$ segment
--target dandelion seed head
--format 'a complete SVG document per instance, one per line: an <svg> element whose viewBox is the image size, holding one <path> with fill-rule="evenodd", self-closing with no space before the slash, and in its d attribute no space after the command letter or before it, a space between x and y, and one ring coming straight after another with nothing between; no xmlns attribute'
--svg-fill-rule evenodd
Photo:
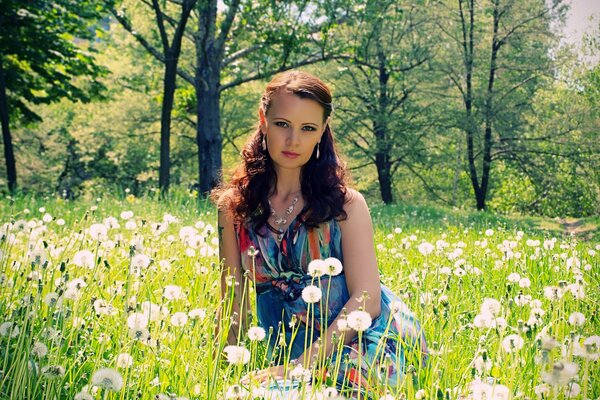
<svg viewBox="0 0 600 400"><path fill-rule="evenodd" d="M315 303L320 301L322 296L322 292L321 289L316 286L312 285L310 285L305 287L302 291L302 298L305 302L310 304Z"/></svg>
<svg viewBox="0 0 600 400"><path fill-rule="evenodd" d="M348 314L347 318L347 323L350 328L358 332L364 331L372 325L372 319L369 313L364 311L359 310L355 310Z"/></svg>
<svg viewBox="0 0 600 400"><path fill-rule="evenodd" d="M248 329L248 338L252 341L260 341L264 340L266 336L266 332L265 331L262 327L255 326Z"/></svg>
<svg viewBox="0 0 600 400"><path fill-rule="evenodd" d="M123 385L123 379L121 375L117 370L110 368L103 368L98 370L92 375L91 382L93 385L107 390L116 392L120 391Z"/></svg>

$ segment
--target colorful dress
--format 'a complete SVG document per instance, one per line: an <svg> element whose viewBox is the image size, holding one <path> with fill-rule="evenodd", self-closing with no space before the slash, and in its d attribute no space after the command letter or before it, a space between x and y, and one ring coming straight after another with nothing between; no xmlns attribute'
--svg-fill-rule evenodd
<svg viewBox="0 0 600 400"><path fill-rule="evenodd" d="M304 353L305 343L309 345L320 336L321 328L325 329L334 321L349 299L349 295L344 273L334 276L325 275L315 279L306 273L310 260L334 257L343 262L341 229L336 219L322 224L317 228L308 229L297 216L284 233L281 243L277 241L266 225L256 230L237 224L236 230L241 256L242 267L256 284L258 322L269 334L268 354L278 365L285 359L295 359ZM358 346L358 336L340 352L336 352L330 359L330 364L335 366L337 358L342 356L337 381L352 384L357 381L360 370L363 389L367 381L372 382L374 373L383 384L394 386L401 382L407 364L422 364L427 353L424 335L420 325L406 305L386 287L381 285L381 313L362 334L362 344ZM312 284L322 288L322 301L311 306L302 299L302 288ZM361 349L361 368L358 367L358 353ZM327 320L327 326L320 327L323 320Z"/></svg>

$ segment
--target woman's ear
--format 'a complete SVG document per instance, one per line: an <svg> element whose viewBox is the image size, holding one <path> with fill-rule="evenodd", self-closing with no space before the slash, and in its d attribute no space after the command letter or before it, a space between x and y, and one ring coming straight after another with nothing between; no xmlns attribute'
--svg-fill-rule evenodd
<svg viewBox="0 0 600 400"><path fill-rule="evenodd" d="M263 134L266 128L266 117L262 109L259 109L259 115L260 127L263 132Z"/></svg>
<svg viewBox="0 0 600 400"><path fill-rule="evenodd" d="M323 129L321 135L323 135L326 129L330 122L331 117L328 117L325 122L323 126Z"/></svg>

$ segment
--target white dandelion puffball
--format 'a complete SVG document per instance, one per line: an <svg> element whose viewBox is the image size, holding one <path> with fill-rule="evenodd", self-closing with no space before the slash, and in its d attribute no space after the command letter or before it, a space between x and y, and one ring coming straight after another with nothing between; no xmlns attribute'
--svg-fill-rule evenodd
<svg viewBox="0 0 600 400"><path fill-rule="evenodd" d="M194 309L189 312L188 315L191 319L197 319L201 320L205 318L206 316L206 309L202 308L197 308L199 309Z"/></svg>
<svg viewBox="0 0 600 400"><path fill-rule="evenodd" d="M485 235L489 237L489 236L493 236L494 234L494 230L492 229L488 229L485 231Z"/></svg>
<svg viewBox="0 0 600 400"><path fill-rule="evenodd" d="M553 366L552 371L542 373L542 379L544 382L554 386L560 386L568 384L571 380L577 374L579 370L579 366L573 362L565 361L558 361Z"/></svg>
<svg viewBox="0 0 600 400"><path fill-rule="evenodd" d="M186 313L182 312L176 312L171 316L170 320L172 325L177 327L181 327L186 325L188 320L188 316Z"/></svg>
<svg viewBox="0 0 600 400"><path fill-rule="evenodd" d="M89 231L89 235L92 239L97 240L102 240L106 238L107 236L108 229L106 225L98 223L97 223L90 225Z"/></svg>
<svg viewBox="0 0 600 400"><path fill-rule="evenodd" d="M141 303L143 315L144 313L150 321L158 321L168 316L169 312L167 308L153 303L149 301L145 301Z"/></svg>
<svg viewBox="0 0 600 400"><path fill-rule="evenodd" d="M95 259L94 255L91 251L87 250L81 250L74 255L73 259L73 263L78 266L83 267L85 267L89 269L93 269L95 265Z"/></svg>
<svg viewBox="0 0 600 400"><path fill-rule="evenodd" d="M586 319L584 314L580 312L573 312L569 317L568 321L570 322L568 323L574 326L583 326L584 324Z"/></svg>
<svg viewBox="0 0 600 400"><path fill-rule="evenodd" d="M310 382L311 378L311 372L310 370L305 368L300 365L298 365L292 369L289 373L290 378L293 380L303 382Z"/></svg>
<svg viewBox="0 0 600 400"><path fill-rule="evenodd" d="M326 272L331 276L336 276L340 274L343 270L343 266L340 260L334 257L330 257L323 260L326 265Z"/></svg>
<svg viewBox="0 0 600 400"><path fill-rule="evenodd" d="M514 352L519 350L523 347L524 343L524 342L523 338L518 335L514 334L513 334L506 336L502 341L502 346L504 350L505 351L509 353Z"/></svg>
<svg viewBox="0 0 600 400"><path fill-rule="evenodd" d="M136 223L134 220L128 220L125 225L125 228L128 230L133 230L137 228L137 224Z"/></svg>
<svg viewBox="0 0 600 400"><path fill-rule="evenodd" d="M422 255L427 256L433 252L435 248L432 244L427 242L423 242L418 246L418 250Z"/></svg>
<svg viewBox="0 0 600 400"><path fill-rule="evenodd" d="M226 355L227 361L232 364L237 365L242 365L248 363L250 359L251 354L249 350L242 346L236 346L230 345L225 347L223 351Z"/></svg>
<svg viewBox="0 0 600 400"><path fill-rule="evenodd" d="M372 323L372 319L369 313L359 310L355 310L348 314L347 319L347 323L350 328L358 332L361 332L365 330L370 327Z"/></svg>
<svg viewBox="0 0 600 400"><path fill-rule="evenodd" d="M265 331L262 327L255 326L248 329L248 338L252 341L260 341L264 340L266 336L266 332Z"/></svg>
<svg viewBox="0 0 600 400"><path fill-rule="evenodd" d="M49 365L51 366L46 366L42 368L41 372L43 376L49 379L54 379L62 377L65 373L65 369L63 366L57 365Z"/></svg>
<svg viewBox="0 0 600 400"><path fill-rule="evenodd" d="M122 369L131 367L133 364L133 357L128 353L120 353L116 358L116 362L115 362L117 367Z"/></svg>
<svg viewBox="0 0 600 400"><path fill-rule="evenodd" d="M91 394L87 392L83 391L81 391L74 396L74 400L94 400L94 396Z"/></svg>
<svg viewBox="0 0 600 400"><path fill-rule="evenodd" d="M326 265L324 261L325 260L317 259L313 259L308 265L308 273L311 277L315 277L317 278L322 276L327 273L326 272Z"/></svg>
<svg viewBox="0 0 600 400"><path fill-rule="evenodd" d="M131 211L124 211L120 213L120 218L124 220L127 220L133 217L134 213Z"/></svg>
<svg viewBox="0 0 600 400"><path fill-rule="evenodd" d="M146 269L149 265L151 260L150 259L147 255L141 254L137 254L132 258L131 262L131 266L135 268Z"/></svg>
<svg viewBox="0 0 600 400"><path fill-rule="evenodd" d="M313 285L310 285L305 287L302 291L302 299L307 303L314 303L319 302L322 296L322 292L321 289Z"/></svg>
<svg viewBox="0 0 600 400"><path fill-rule="evenodd" d="M110 368L102 368L95 372L92 376L91 383L95 386L106 389L107 390L116 392L120 391L123 385L123 379L120 373L114 369Z"/></svg>
<svg viewBox="0 0 600 400"><path fill-rule="evenodd" d="M9 321L5 322L0 325L0 336L5 337L9 337L13 338L19 335L20 331L19 327L13 322Z"/></svg>
<svg viewBox="0 0 600 400"><path fill-rule="evenodd" d="M32 347L31 350L31 354L39 358L43 357L47 354L48 350L47 346L43 343L39 342L35 342Z"/></svg>
<svg viewBox="0 0 600 400"><path fill-rule="evenodd" d="M147 327L149 322L149 319L147 315L143 313L133 313L128 317L127 322L128 327L133 330L139 330L143 329Z"/></svg>
<svg viewBox="0 0 600 400"><path fill-rule="evenodd" d="M501 304L498 300L491 298L486 298L482 304L480 310L481 314L489 314L493 316L498 314L501 310Z"/></svg>
<svg viewBox="0 0 600 400"><path fill-rule="evenodd" d="M182 288L176 285L168 285L164 287L163 292L163 297L164 297L168 300L176 300L184 298L185 296L182 291Z"/></svg>
<svg viewBox="0 0 600 400"><path fill-rule="evenodd" d="M337 320L337 325L338 331L343 332L348 331L349 327L348 326L347 320L342 318Z"/></svg>

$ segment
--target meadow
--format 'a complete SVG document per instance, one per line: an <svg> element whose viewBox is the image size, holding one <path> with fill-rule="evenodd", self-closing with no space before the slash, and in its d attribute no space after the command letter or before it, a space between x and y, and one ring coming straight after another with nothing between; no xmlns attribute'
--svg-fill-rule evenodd
<svg viewBox="0 0 600 400"><path fill-rule="evenodd" d="M223 332L228 329L227 304L221 300L215 208L190 197L161 202L129 196L122 198L102 198L71 202L59 199L1 198L0 207L0 399L181 399L284 398L280 393L242 379L250 372L268 365L265 354L266 341L272 338L251 323L237 347L228 347ZM371 399L600 399L600 331L598 327L600 241L531 228L530 224L485 214L436 208L399 205L372 208L381 281L402 298L422 324L430 351L425 364L408 364L403 382L396 388L369 381ZM296 386L285 398L343 398L347 395L331 379L313 371L291 366Z"/></svg>

